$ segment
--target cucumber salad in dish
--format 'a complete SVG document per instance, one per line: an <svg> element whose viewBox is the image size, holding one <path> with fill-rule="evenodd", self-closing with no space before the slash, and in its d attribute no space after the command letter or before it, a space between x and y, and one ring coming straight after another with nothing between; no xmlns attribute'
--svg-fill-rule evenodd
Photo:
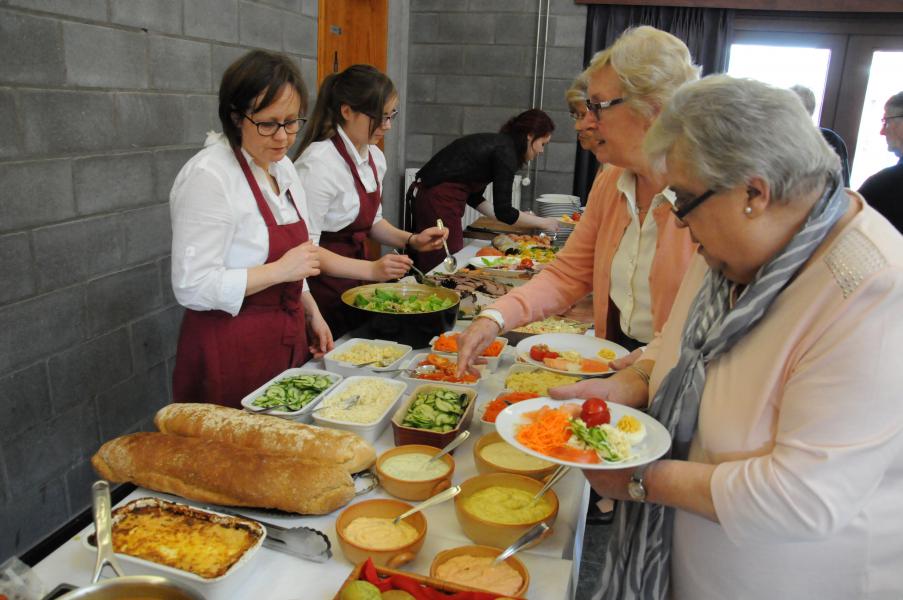
<svg viewBox="0 0 903 600"><path fill-rule="evenodd" d="M544 406L535 411L523 415L527 422L516 430L515 439L526 447L548 457L575 463L591 464L621 462L635 457L631 447L642 442L646 435L645 425L637 418L628 414L623 416L613 425L610 411L606 402L599 398L589 398L581 404L565 403L555 408Z"/></svg>

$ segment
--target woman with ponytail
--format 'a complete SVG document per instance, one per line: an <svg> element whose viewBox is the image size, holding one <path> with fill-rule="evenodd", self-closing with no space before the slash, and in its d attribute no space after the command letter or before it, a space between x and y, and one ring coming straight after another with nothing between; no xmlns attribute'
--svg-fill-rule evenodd
<svg viewBox="0 0 903 600"><path fill-rule="evenodd" d="M478 133L459 138L441 150L422 167L407 192L408 214L414 214L413 230L421 231L435 224L440 217L449 230L448 246L451 252L456 252L463 248L463 232L461 219L468 204L482 213L508 224L557 231L559 222L515 209L511 204L513 180L516 173L525 163L542 153L554 129L554 123L546 113L537 109L530 109L517 115L504 124L499 133ZM444 251L418 252L416 259L417 266L424 272L439 264L445 256ZM493 199L491 203L483 198L483 192L488 184L493 184Z"/></svg>
<svg viewBox="0 0 903 600"><path fill-rule="evenodd" d="M398 115L398 95L390 79L374 67L367 65L354 65L341 72L327 76L322 82L314 111L295 157L295 165L307 198L311 218L321 228L320 247L351 259L371 260L366 243L368 238L387 246L425 251L440 249L446 233L433 226L415 235L397 228L383 218L381 207L382 182L387 169L385 156L377 145L391 128L393 119ZM351 328L345 308L340 299L342 293L368 279L382 280L401 277L407 273L413 261L405 255L389 254L371 262L374 277L341 278L322 275L309 280L311 291L335 336L340 336Z"/></svg>

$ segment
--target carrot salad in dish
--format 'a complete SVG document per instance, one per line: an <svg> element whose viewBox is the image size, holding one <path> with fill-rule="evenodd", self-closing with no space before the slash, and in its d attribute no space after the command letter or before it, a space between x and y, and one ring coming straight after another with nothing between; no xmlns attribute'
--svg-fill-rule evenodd
<svg viewBox="0 0 903 600"><path fill-rule="evenodd" d="M434 354L429 354L426 359L418 363L417 368L433 366L434 370L422 372L415 371L411 377L419 379L452 383L474 383L478 381L479 377L470 373L466 373L461 377L457 377L456 373L457 367L457 363L444 357Z"/></svg>
<svg viewBox="0 0 903 600"><path fill-rule="evenodd" d="M459 333L441 334L436 340L433 346L434 350L439 352L458 353L458 339ZM484 349L480 356L489 357L496 357L500 355L503 349L503 342L499 340L495 340Z"/></svg>
<svg viewBox="0 0 903 600"><path fill-rule="evenodd" d="M487 422L494 423L499 413L507 407L517 402L529 399L540 397L539 394L528 392L510 392L502 393L486 405L482 419Z"/></svg>
<svg viewBox="0 0 903 600"><path fill-rule="evenodd" d="M516 431L515 438L524 446L548 457L575 463L597 464L604 462L620 462L633 457L631 446L642 441L646 433L644 424L631 415L624 415L615 426L611 425L611 415L604 400L597 398L589 398L582 405L571 403L555 408L544 406L537 411L523 414L529 420Z"/></svg>

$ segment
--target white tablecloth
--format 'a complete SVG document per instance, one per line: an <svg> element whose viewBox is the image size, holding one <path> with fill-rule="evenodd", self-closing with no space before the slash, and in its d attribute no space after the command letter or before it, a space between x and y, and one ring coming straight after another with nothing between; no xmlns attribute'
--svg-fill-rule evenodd
<svg viewBox="0 0 903 600"><path fill-rule="evenodd" d="M327 534L332 542L333 558L325 564L313 563L261 547L246 579L225 587L207 600L264 597L268 600L327 600L333 598L354 566L344 558L337 542L334 524L338 511L326 516L281 516L241 509L243 514L286 527L302 525L315 528ZM551 536L536 547L518 555L529 570L531 582L527 597L539 600L572 599L576 585L589 489L581 473L572 470L555 488L560 500L560 510ZM61 581L81 586L90 583L96 555L83 546L80 539L94 527L90 526L34 567L49 591ZM440 550L473 543L464 535L455 517L453 501L424 510L430 529L424 545L415 560L401 570L428 576L430 562ZM455 451L456 469L453 482L458 483L478 474L473 463L472 446L483 432L476 417L471 427L474 435ZM505 372L513 362L513 349L507 349L496 372L482 380L478 388L477 409L493 398L502 390ZM391 424L374 444L379 453L394 446ZM486 242L475 241L457 253L461 265ZM378 489L352 501L390 496ZM153 494L140 488L125 500ZM323 369L322 361L310 361L309 366ZM462 322L457 329L465 327L468 322Z"/></svg>

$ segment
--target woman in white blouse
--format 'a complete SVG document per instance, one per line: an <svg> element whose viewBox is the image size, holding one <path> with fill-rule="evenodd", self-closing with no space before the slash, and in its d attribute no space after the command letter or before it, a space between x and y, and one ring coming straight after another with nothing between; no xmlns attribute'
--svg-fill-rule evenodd
<svg viewBox="0 0 903 600"><path fill-rule="evenodd" d="M237 407L243 397L285 369L305 363L312 353L321 354L333 348L333 337L306 285L306 279L325 271L339 276L379 278L371 263L352 261L316 247L318 232L309 218L303 190L287 153L302 125L307 90L293 61L272 52L252 51L239 59L226 70L219 91L219 115L225 134L210 134L203 150L190 159L177 176L169 198L173 231L172 260L172 284L177 301L187 308L181 328L173 380L174 401L209 402Z"/></svg>
<svg viewBox="0 0 903 600"><path fill-rule="evenodd" d="M306 195L311 216L321 231L320 246L347 257L357 259L370 259L367 246L367 238L387 246L403 249L409 246L416 250L438 250L448 232L434 227L419 233L410 233L397 228L383 218L381 203L382 181L387 169L385 156L377 145L391 128L392 121L398 114L398 96L392 81L385 75L370 65L353 65L340 73L327 76L321 85L313 115L296 154L296 168ZM311 291L336 337L351 328L345 308L340 299L342 292L361 283L360 279L339 278L323 274L310 280ZM407 256L388 254L376 262L399 276L407 272L412 263Z"/></svg>

